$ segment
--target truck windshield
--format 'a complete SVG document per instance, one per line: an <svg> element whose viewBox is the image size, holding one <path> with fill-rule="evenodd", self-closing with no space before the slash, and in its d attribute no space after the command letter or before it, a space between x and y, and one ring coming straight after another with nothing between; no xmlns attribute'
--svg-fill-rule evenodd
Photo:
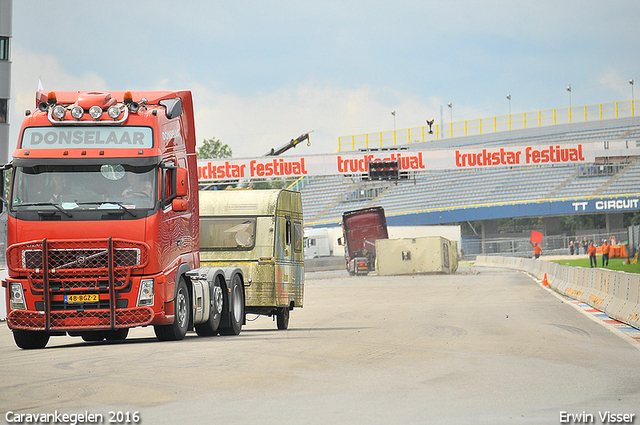
<svg viewBox="0 0 640 425"><path fill-rule="evenodd" d="M201 249L209 250L226 249L236 249L243 250L252 249L255 243L256 217L201 217L200 222L200 245Z"/></svg>
<svg viewBox="0 0 640 425"><path fill-rule="evenodd" d="M15 167L11 198L11 207L15 209L73 209L123 209L154 208L158 197L157 183L158 179L157 169L154 165L141 167L122 164L102 164L90 165L38 165L30 167Z"/></svg>

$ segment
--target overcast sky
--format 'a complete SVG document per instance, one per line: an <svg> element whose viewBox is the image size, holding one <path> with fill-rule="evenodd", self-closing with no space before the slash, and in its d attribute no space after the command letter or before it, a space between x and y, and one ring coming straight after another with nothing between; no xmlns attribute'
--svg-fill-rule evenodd
<svg viewBox="0 0 640 425"><path fill-rule="evenodd" d="M312 147L300 146L288 154L335 152L339 136L393 130L392 110L396 112L396 129L424 126L426 119L453 121L508 114L509 103L505 96L510 93L512 113L567 107L569 103L568 83L572 85L572 106L631 100L630 78L640 81L640 1L543 1L400 1L189 1L161 0L147 1L13 0L11 132L13 151L24 109L35 109L34 95L40 78L45 90L142 90L191 89L195 98L197 139L217 138L231 147L235 157L259 156L310 130Z"/></svg>

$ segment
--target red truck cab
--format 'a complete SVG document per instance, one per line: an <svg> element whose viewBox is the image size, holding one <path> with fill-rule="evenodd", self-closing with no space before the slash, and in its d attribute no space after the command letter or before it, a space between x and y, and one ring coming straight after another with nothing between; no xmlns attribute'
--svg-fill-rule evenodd
<svg viewBox="0 0 640 425"><path fill-rule="evenodd" d="M339 242L345 246L345 253L346 267L350 275L362 274L367 275L370 271L375 269L375 260L376 256L375 241L378 239L388 239L388 234L384 209L381 207L373 207L344 212L342 218L343 237Z"/></svg>
<svg viewBox="0 0 640 425"><path fill-rule="evenodd" d="M42 348L52 335L82 336L84 340L124 339L130 327L153 325L159 339L181 339L193 320L191 316L192 295L189 290L187 272L199 267L199 224L196 146L192 94L188 91L122 92L36 92L37 109L28 113L21 127L20 138L11 163L3 168L12 170L10 194L5 204L8 210L7 249L8 278L3 283L7 292L7 322L20 348Z"/></svg>

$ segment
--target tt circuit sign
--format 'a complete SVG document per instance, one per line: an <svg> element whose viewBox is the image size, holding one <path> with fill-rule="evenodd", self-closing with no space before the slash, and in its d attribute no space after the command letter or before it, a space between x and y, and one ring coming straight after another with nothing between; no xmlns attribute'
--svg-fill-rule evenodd
<svg viewBox="0 0 640 425"><path fill-rule="evenodd" d="M388 152L363 152L342 154L293 156L232 159L198 160L198 174L200 182L233 179L272 178L357 174L367 173L371 162L397 162L399 171L406 172L411 171L486 168L493 167L589 163L595 161L595 145L577 143L547 146L506 146L491 148L479 148L428 150L409 150Z"/></svg>
<svg viewBox="0 0 640 425"><path fill-rule="evenodd" d="M583 201L573 201L571 204L575 212L619 212L634 211L639 209L639 200L636 196L635 198L617 199L606 199Z"/></svg>
<svg viewBox="0 0 640 425"><path fill-rule="evenodd" d="M567 216L579 214L621 213L638 211L640 207L640 196L630 193L628 197L599 197L591 199L579 200L549 199L544 202L534 201L522 201L509 204L503 203L475 205L469 205L444 209L438 208L415 211L410 214L387 214L387 224L394 226L443 224L475 220L483 220L507 218L550 216Z"/></svg>

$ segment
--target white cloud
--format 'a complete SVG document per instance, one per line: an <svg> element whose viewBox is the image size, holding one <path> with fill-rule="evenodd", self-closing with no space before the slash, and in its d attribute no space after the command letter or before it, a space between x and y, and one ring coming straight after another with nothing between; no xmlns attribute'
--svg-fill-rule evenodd
<svg viewBox="0 0 640 425"><path fill-rule="evenodd" d="M11 73L12 87L10 125L11 123L9 151L10 157L15 148L25 110L32 110L36 108L35 101L35 94L38 88L38 81L41 80L45 91L58 90L62 91L89 90L106 90L106 83L104 79L94 73L87 73L79 78L71 76L53 55L40 55L29 52L14 43L12 51L12 69Z"/></svg>
<svg viewBox="0 0 640 425"><path fill-rule="evenodd" d="M396 110L397 128L424 125L424 119L435 117L436 107L421 104L416 99L396 93L391 96L366 86L348 89L326 84L309 83L301 86L282 88L274 92L250 97L241 97L218 93L198 85L193 87L196 112L196 130L198 141L215 137L230 146L236 157L260 156L273 148L277 148L304 133L311 131L311 147L299 146L289 153L326 153L335 151L338 147L338 137L342 136L380 131L389 131L393 129L393 118L390 112ZM398 99L393 105L380 99L388 97Z"/></svg>

